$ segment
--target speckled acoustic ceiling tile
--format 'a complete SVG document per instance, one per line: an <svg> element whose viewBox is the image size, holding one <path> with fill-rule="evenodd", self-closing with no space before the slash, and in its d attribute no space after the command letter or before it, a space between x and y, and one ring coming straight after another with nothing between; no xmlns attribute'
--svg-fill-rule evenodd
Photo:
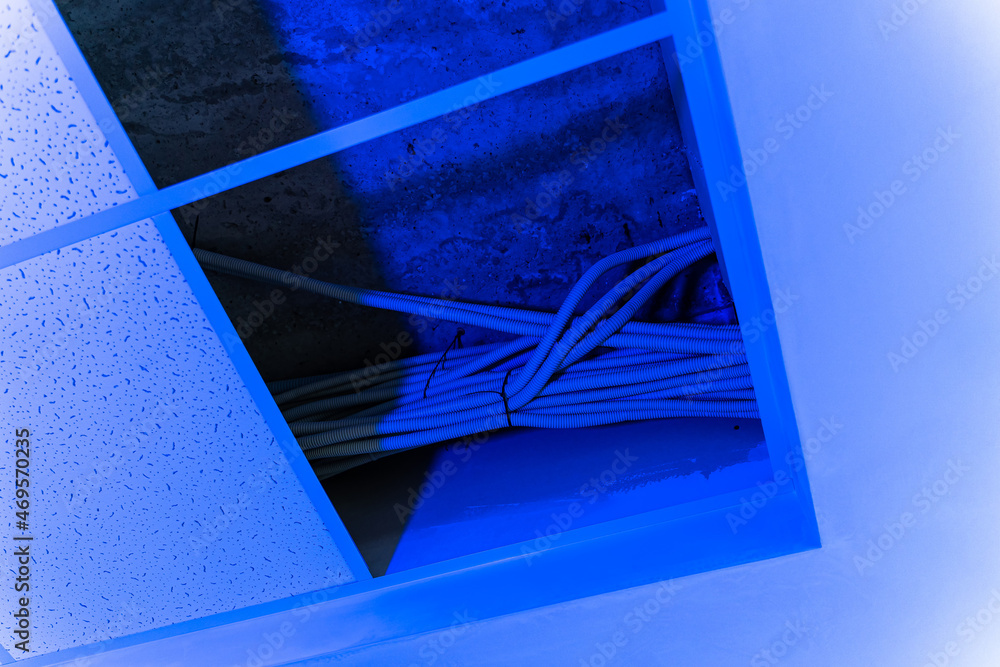
<svg viewBox="0 0 1000 667"><path fill-rule="evenodd" d="M84 102L47 35L25 0L0 3L0 174L0 245L5 245L134 198L135 193L96 120Z"/></svg>
<svg viewBox="0 0 1000 667"><path fill-rule="evenodd" d="M14 535L32 535L33 651L48 651L117 637L352 581L353 577L323 523L247 391L152 222L144 221L0 271L4 304L0 332L6 343L0 354L0 410L9 456L0 457L0 479L14 480L15 429L29 430L31 509L27 530L17 529L13 496L5 493L8 522L3 548L10 560ZM10 610L16 608L14 586L3 586Z"/></svg>
<svg viewBox="0 0 1000 667"><path fill-rule="evenodd" d="M0 476L14 489L17 461L28 459L29 512L18 518L15 495L4 494L7 519L2 542L11 582L3 595L9 611L26 592L14 590L16 536L30 536L31 654L16 651L9 633L2 635L4 646L16 659L127 635L353 581L351 571L259 410L154 223L145 220L0 270L0 426L8 455L0 457ZM0 247L135 197L133 187L26 0L0 4L0 189ZM27 456L15 456L19 432L28 436Z"/></svg>

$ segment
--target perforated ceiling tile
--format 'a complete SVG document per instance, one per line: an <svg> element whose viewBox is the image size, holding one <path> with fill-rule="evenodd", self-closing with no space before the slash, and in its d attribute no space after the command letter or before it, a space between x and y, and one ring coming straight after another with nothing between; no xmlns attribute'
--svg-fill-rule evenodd
<svg viewBox="0 0 1000 667"><path fill-rule="evenodd" d="M31 511L26 532L16 527L12 494L5 494L8 522L3 548L10 560L14 535L32 535L33 652L42 652L121 636L352 581L348 567L253 402L154 225L144 221L0 271L2 302L0 365L0 412L9 456L0 457L0 478L13 485L15 429L30 429ZM3 586L13 610L14 587Z"/></svg>
<svg viewBox="0 0 1000 667"><path fill-rule="evenodd" d="M0 3L0 116L4 121L0 127L0 245L5 245L132 198L134 192L92 113L88 109L46 34L26 2Z"/></svg>

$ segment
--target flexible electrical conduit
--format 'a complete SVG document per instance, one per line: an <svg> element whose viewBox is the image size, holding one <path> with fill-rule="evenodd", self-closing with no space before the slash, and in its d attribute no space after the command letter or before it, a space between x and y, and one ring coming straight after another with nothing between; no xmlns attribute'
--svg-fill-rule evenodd
<svg viewBox="0 0 1000 667"><path fill-rule="evenodd" d="M618 301L652 275L654 279L645 285L612 317L584 340L582 351L577 351L579 356L587 353L612 336L614 331L622 326L647 299L680 270L711 252L710 244L703 242L688 247L677 253L670 253L644 266L621 282L574 324L551 350L538 374L522 389L505 402L505 410L520 408L533 398L550 379L573 348ZM365 404L371 398L379 401L391 399L391 393L400 388L399 383L351 395L331 398L292 408L285 412L286 419L295 420L342 407ZM449 405L450 418L458 422L468 415L457 414L458 410L477 409L486 405L496 405L496 399L480 392L479 396L462 399ZM713 345L716 341L696 340L690 349L677 349L674 345L670 351L707 353L725 351L733 347L728 343ZM482 391L498 393L498 389L491 387ZM541 343L531 357L537 358ZM430 409L436 402L430 402L425 409ZM550 328L550 333L555 327L554 323Z"/></svg>
<svg viewBox="0 0 1000 667"><path fill-rule="evenodd" d="M612 254L586 271L556 313L506 306L496 306L340 286L196 248L195 255L206 268L271 284L292 285L342 301L496 330L517 337L507 342L450 349L445 355L424 354L363 369L268 383L268 387L321 479L395 452L463 436L515 426L550 428L575 428L637 420L688 416L757 418L756 405L738 327L700 324L635 322L631 319L667 282L686 267L713 253L707 229L702 228ZM581 315L576 311L586 293L606 273L624 264L644 263L623 278Z"/></svg>

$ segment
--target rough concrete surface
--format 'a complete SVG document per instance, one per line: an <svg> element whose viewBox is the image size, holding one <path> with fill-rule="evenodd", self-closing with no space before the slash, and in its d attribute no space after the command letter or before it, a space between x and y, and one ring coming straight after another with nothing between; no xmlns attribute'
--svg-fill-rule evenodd
<svg viewBox="0 0 1000 667"><path fill-rule="evenodd" d="M322 238L339 247L311 276L346 284L554 309L583 270L606 254L702 223L658 48L651 45L467 109L223 194L174 212L183 231L201 247L288 269L306 264ZM587 1L580 3L509 2L494 6L452 1L428 8L403 2L316 4L221 0L171 4L139 0L105 3L65 1L59 6L158 186L164 186L495 69L647 14L624 3ZM302 292L289 294L259 326L240 326L248 349L266 380L358 367L405 331L415 335L412 352L444 349L457 327L443 321L409 325L404 317L330 302ZM730 321L733 314L714 267L708 261L688 280L680 281L656 308L659 317ZM209 273L209 277L235 324L258 322L272 288ZM466 344L495 338L490 332L468 331Z"/></svg>

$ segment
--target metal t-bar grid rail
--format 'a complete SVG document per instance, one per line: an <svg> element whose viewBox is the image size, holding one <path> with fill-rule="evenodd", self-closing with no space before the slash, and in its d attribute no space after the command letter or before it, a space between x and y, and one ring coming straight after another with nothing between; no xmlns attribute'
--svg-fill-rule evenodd
<svg viewBox="0 0 1000 667"><path fill-rule="evenodd" d="M323 493L169 212L188 204L433 119L471 104L498 96L654 42L660 42L699 197L741 319L774 312L747 187L724 196L716 184L727 182L732 168L740 169L741 156L707 0L650 0L654 15L358 120L159 190L154 186L96 82L83 75L78 83L90 91L88 104L109 141L120 153L138 194L137 198L0 248L0 267L6 267L152 217L222 341L235 340L226 349L307 490L316 498ZM539 553L531 569L522 567L518 544L373 579L331 508L325 516L359 581L324 591L326 603L311 606L320 622L303 629L295 653L303 657L355 647L359 640L384 642L448 626L455 608L470 608L480 620L572 599L819 547L819 535L805 471L787 462L801 459L801 448L776 327L770 327L745 346L773 470L783 471L792 482L759 513L752 525L736 534L727 528L725 513L740 503L736 494L710 499L698 508L668 508L566 533L557 547ZM304 595L197 619L92 646L65 650L59 657L95 659L103 664L139 664L148 656L143 641L160 640L156 648L187 664L219 664L310 600ZM77 71L90 74L50 0L29 0L64 59L77 60ZM651 544L683 546L668 558ZM696 43L696 56L677 58L678 51ZM374 634L369 622L373 616L384 620ZM49 656L39 656L26 662L40 665Z"/></svg>
<svg viewBox="0 0 1000 667"><path fill-rule="evenodd" d="M653 15L399 105L161 189L157 189L142 168L137 198L0 247L0 269L148 218L154 218L183 267L197 266L189 247L175 242L183 239L168 213L172 210L473 105L658 41L661 45L674 99L688 149L689 161L703 212L712 231L715 248L740 318L748 319L773 310L747 187L725 193L714 185L727 182L732 169L741 170L742 160L712 26L707 0L651 0ZM772 327L745 348L774 469L787 473L807 515L813 513L806 474L786 463L801 449L777 332ZM127 144L117 118L111 118L112 136ZM30 0L35 7L53 13L49 0ZM679 51L694 43L698 54L678 57ZM105 98L100 106L114 116ZM204 281L203 274L187 278ZM240 355L231 343L226 348Z"/></svg>

